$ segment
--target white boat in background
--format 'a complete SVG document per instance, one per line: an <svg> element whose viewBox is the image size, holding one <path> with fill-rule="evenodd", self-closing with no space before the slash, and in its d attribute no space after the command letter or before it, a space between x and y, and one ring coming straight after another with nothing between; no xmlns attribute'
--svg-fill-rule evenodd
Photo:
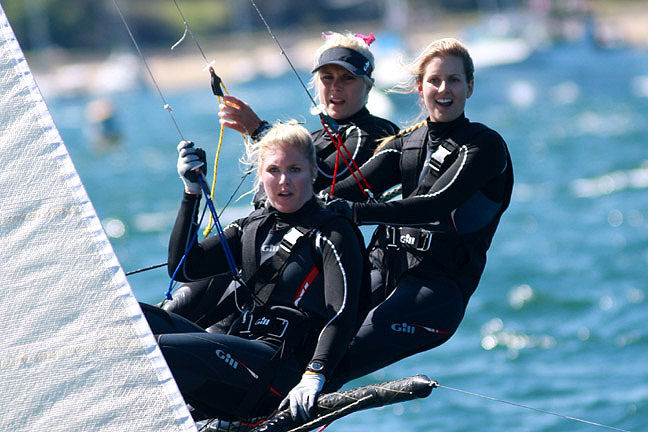
<svg viewBox="0 0 648 432"><path fill-rule="evenodd" d="M134 54L119 52L113 52L101 62L93 61L67 63L66 61L57 67L56 62L50 63L48 67L38 72L37 77L38 84L45 97L98 97L136 89L145 86L142 78L140 61Z"/></svg>
<svg viewBox="0 0 648 432"><path fill-rule="evenodd" d="M0 257L2 290L0 294L0 379L2 383L0 427L1 431L108 431L121 432L196 431L196 427L142 313L58 132L3 10L0 5L0 111L2 166L0 170Z"/></svg>
<svg viewBox="0 0 648 432"><path fill-rule="evenodd" d="M523 40L518 38L496 37L486 37L475 40L467 40L466 44L471 54L476 69L506 64L518 63L527 59L533 51L532 47L528 43Z"/></svg>
<svg viewBox="0 0 648 432"><path fill-rule="evenodd" d="M536 15L520 11L489 14L478 24L466 30L463 39L471 54L476 69L501 65L518 63L524 61L537 49L548 43L549 35L545 22Z"/></svg>

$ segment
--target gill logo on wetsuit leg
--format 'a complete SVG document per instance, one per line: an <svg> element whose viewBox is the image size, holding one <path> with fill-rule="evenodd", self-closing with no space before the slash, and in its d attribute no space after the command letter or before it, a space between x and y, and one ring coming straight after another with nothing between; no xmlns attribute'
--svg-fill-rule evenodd
<svg viewBox="0 0 648 432"><path fill-rule="evenodd" d="M415 327L411 326L406 323L395 323L391 325L392 330L396 331L397 332L405 333L414 334L415 330Z"/></svg>
<svg viewBox="0 0 648 432"><path fill-rule="evenodd" d="M238 362L229 354L219 349L215 352L217 356L217 357L221 359L227 364L233 368L236 369L238 365Z"/></svg>
<svg viewBox="0 0 648 432"><path fill-rule="evenodd" d="M261 251L264 252L277 252L279 249L279 245L262 245L261 247Z"/></svg>
<svg viewBox="0 0 648 432"><path fill-rule="evenodd" d="M449 332L428 327L418 324L409 324L404 322L402 323L394 323L391 325L391 329L397 332L411 334L415 333L416 328L420 328L430 333L435 334L440 334L445 335L449 334Z"/></svg>

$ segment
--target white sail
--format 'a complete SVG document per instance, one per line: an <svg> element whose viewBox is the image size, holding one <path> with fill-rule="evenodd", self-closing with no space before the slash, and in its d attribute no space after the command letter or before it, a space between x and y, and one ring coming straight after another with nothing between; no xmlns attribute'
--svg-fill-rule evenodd
<svg viewBox="0 0 648 432"><path fill-rule="evenodd" d="M33 78L4 12L0 6L0 357L0 431L195 431L196 427L141 312Z"/></svg>

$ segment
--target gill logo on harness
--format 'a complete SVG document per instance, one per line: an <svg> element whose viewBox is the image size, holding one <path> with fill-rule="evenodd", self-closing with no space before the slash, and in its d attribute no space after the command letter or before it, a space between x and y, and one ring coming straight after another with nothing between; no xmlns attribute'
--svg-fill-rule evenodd
<svg viewBox="0 0 648 432"><path fill-rule="evenodd" d="M415 237L412 236L408 233L405 234L400 236L400 241L401 243L410 245L414 245L416 241Z"/></svg>
<svg viewBox="0 0 648 432"><path fill-rule="evenodd" d="M265 245L265 244L261 246L261 251L264 252L277 252L279 249L279 245Z"/></svg>
<svg viewBox="0 0 648 432"><path fill-rule="evenodd" d="M270 324L270 322L269 318L265 317L261 317L253 324L256 325L262 325L266 326Z"/></svg>
<svg viewBox="0 0 648 432"><path fill-rule="evenodd" d="M222 359L223 361L234 369L236 369L238 365L238 361L237 361L229 354L219 349L215 351L215 352L218 358Z"/></svg>

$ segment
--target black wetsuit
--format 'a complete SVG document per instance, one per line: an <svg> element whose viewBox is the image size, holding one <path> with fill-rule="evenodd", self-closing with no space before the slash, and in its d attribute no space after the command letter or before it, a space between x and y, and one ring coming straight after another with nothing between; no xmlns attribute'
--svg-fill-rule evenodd
<svg viewBox="0 0 648 432"><path fill-rule="evenodd" d="M231 418L267 415L299 380L308 362L316 360L325 365L325 370L332 370L338 363L358 326L358 304L363 272L362 245L356 228L347 220L340 217L326 218L321 226L312 226L315 220L322 221L321 212L330 213L313 198L294 214L284 214L272 209L258 209L249 216L229 224L224 231L227 241L237 265L243 268L243 272L254 273L259 264L273 256L285 234L294 226L316 229L305 246L292 251L264 307L258 306L250 313L240 317L227 334L208 333L196 324L176 314L149 306L142 307L186 402L208 417ZM183 281L191 281L226 272L228 268L225 252L218 236L211 236L190 249L175 279ZM178 267L193 232L200 199L193 195L185 194L173 231L169 247L169 269ZM240 287L236 292L236 302L241 308L250 298L249 293ZM244 250L253 240L254 263L245 264ZM224 298L233 296L221 291Z"/></svg>
<svg viewBox="0 0 648 432"><path fill-rule="evenodd" d="M346 148L349 152L358 167L365 163L373 154L381 138L395 134L399 129L395 124L387 120L370 114L366 108L362 108L360 111L348 118L341 120L336 120L339 126L339 133ZM318 175L313 187L316 192L331 186L334 173L337 154L337 149L324 129L322 128L311 133L316 150L317 157ZM350 173L341 156L338 162L337 182L349 177ZM347 154L343 153L348 159Z"/></svg>
<svg viewBox="0 0 648 432"><path fill-rule="evenodd" d="M449 123L428 122L427 126L389 143L361 168L376 195L402 182L404 199L381 203L356 203L354 207L355 217L359 224L379 224L372 242L372 288L378 305L368 315L330 383L330 388L369 373L410 355L438 346L450 338L462 320L468 300L476 288L486 263L486 253L502 214L509 204L513 182L513 172L507 146L500 135L483 125L471 122L463 116ZM424 168L441 143L455 142L453 152L446 156L436 174L429 174L430 167ZM351 178L337 184L335 196L359 202L364 198Z"/></svg>
<svg viewBox="0 0 648 432"><path fill-rule="evenodd" d="M231 323L232 316L227 317L223 315L223 307L218 309L213 306L218 300L223 286L231 283L231 276L229 272L212 278L181 285L173 295L174 300L163 305L165 309L181 315L214 333L226 332ZM388 120L370 114L370 112L364 107L355 114L345 119L337 120L343 143L359 167L372 156L381 138L395 134L399 130L398 126ZM321 190L331 186L336 161L337 149L326 132L322 128L312 132L311 136L316 149L318 173L314 186L315 193ZM338 170L336 181L340 181L350 176L350 172L341 158L338 163ZM265 194L262 188L254 196L255 207L259 207L265 199Z"/></svg>

